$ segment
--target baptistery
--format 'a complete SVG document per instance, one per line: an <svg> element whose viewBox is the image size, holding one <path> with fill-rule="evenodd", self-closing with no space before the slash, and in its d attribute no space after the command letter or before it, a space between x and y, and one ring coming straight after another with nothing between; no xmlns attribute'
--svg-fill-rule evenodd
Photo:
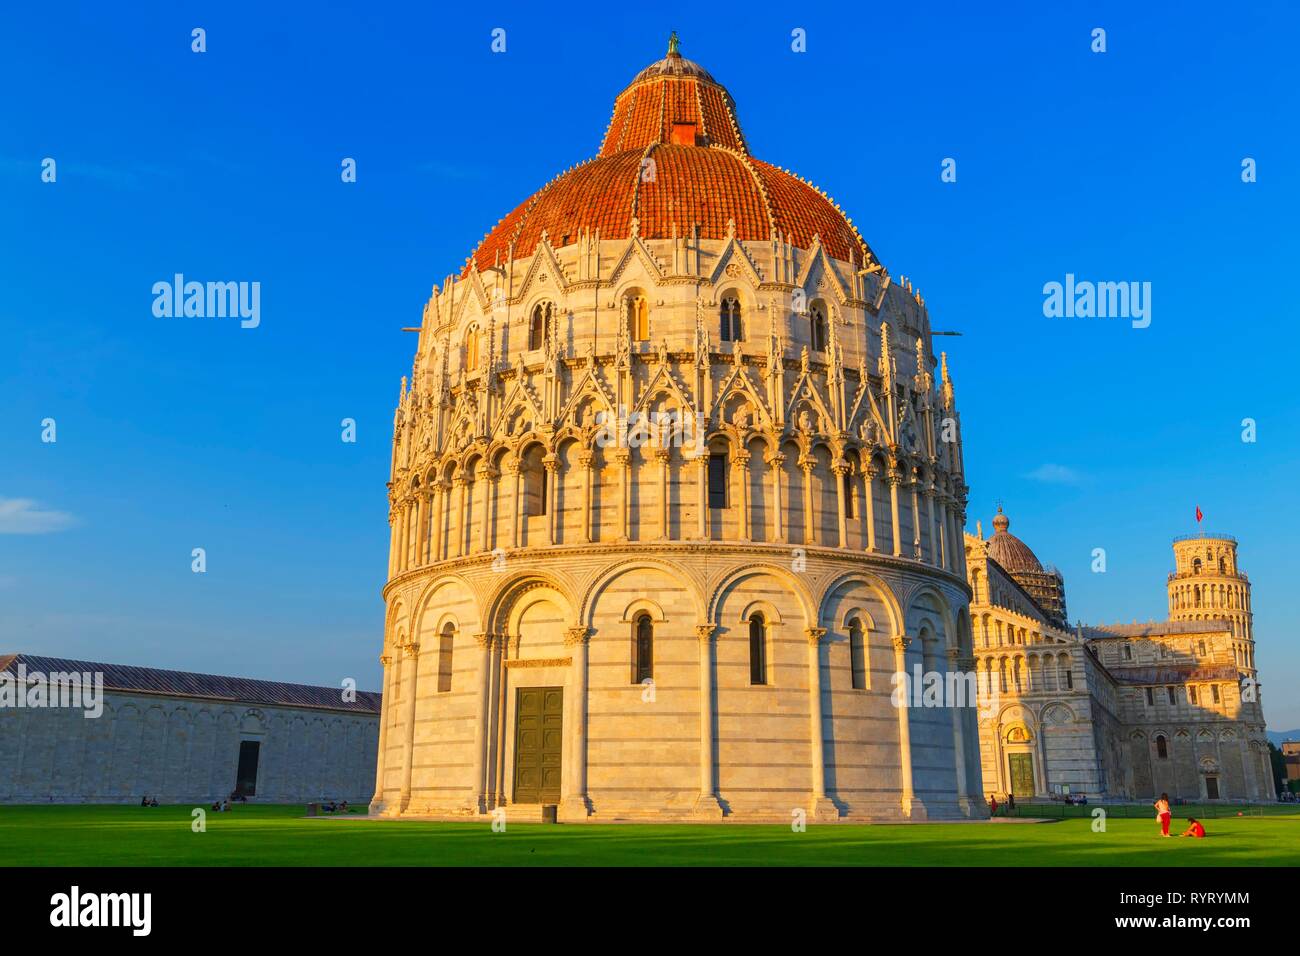
<svg viewBox="0 0 1300 956"><path fill-rule="evenodd" d="M597 155L553 179L503 217L425 304L411 376L400 385L388 488L391 546L385 602L383 709L373 814L414 817L505 814L512 819L606 820L947 819L984 815L975 709L909 692L913 677L974 670L962 534L966 515L960 423L946 361L933 355L926 303L909 282L888 272L842 209L809 181L751 155L731 95L707 70L682 56L673 37L667 56L640 71L617 97Z"/></svg>

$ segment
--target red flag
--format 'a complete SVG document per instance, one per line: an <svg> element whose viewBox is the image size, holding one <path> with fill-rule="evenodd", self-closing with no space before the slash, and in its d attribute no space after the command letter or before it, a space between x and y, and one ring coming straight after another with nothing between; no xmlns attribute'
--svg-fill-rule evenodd
<svg viewBox="0 0 1300 956"><path fill-rule="evenodd" d="M1196 507L1195 516L1198 523L1203 519L1203 514L1198 504Z"/></svg>

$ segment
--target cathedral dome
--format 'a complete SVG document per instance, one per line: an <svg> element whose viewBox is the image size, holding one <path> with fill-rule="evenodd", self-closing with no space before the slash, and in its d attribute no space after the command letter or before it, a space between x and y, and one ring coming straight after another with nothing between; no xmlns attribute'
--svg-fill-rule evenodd
<svg viewBox="0 0 1300 956"><path fill-rule="evenodd" d="M1010 573L1043 573L1043 567L1033 552L1021 539L1009 533L1009 520L1000 507L993 521L995 532L988 542L988 554L1005 570Z"/></svg>
<svg viewBox="0 0 1300 956"><path fill-rule="evenodd" d="M673 40L667 56L640 71L616 99L613 115L597 156L560 175L516 207L487 234L471 256L480 271L531 253L544 235L557 248L576 241L580 231L598 232L601 239L625 239L635 234L650 240L686 236L697 226L703 239L725 240L731 232L741 241L767 241L777 236L800 248L810 248L816 235L832 258L865 265L875 256L842 210L828 197L802 178L751 156L737 119L732 97L703 67L680 56Z"/></svg>

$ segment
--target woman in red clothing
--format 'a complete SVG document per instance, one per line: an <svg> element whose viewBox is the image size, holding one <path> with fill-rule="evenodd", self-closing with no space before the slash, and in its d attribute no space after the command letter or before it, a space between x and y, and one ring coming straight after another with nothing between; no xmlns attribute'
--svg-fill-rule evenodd
<svg viewBox="0 0 1300 956"><path fill-rule="evenodd" d="M1171 818L1171 812L1169 800L1167 793L1162 793L1159 799L1153 805L1157 812L1157 818L1160 823L1162 837L1170 837L1169 829Z"/></svg>
<svg viewBox="0 0 1300 956"><path fill-rule="evenodd" d="M1205 838L1205 830L1202 824L1194 818L1188 818L1189 825L1187 829L1180 835L1184 837Z"/></svg>

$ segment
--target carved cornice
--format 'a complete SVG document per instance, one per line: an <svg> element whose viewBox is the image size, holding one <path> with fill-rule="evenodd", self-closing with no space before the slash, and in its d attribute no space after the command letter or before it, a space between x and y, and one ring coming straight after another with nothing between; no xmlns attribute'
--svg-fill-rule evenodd
<svg viewBox="0 0 1300 956"><path fill-rule="evenodd" d="M572 665L573 661L572 657L557 658L519 659L509 659L505 661L505 667L509 669L523 668L567 667Z"/></svg>

